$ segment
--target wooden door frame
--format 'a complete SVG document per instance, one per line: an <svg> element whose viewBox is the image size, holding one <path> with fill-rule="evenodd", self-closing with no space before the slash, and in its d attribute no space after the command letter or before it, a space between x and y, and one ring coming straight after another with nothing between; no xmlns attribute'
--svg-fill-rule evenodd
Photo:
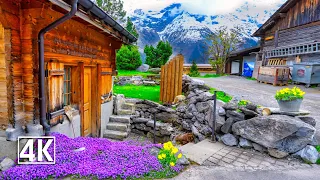
<svg viewBox="0 0 320 180"><path fill-rule="evenodd" d="M100 117L101 115L99 114L100 110L100 104L101 106L99 99L100 98L99 91L99 84L100 84L98 76L99 66L85 66L83 62L79 62L80 76L80 103L79 108L80 106L81 124L81 136L84 136L84 85L84 69L86 68L90 68L91 70L91 108L91 133L89 136L97 137L101 135L99 134L100 130Z"/></svg>

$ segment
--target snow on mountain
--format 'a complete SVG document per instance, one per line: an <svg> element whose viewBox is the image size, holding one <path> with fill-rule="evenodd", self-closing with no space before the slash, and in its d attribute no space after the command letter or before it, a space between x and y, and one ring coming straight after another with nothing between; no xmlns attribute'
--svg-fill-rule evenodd
<svg viewBox="0 0 320 180"><path fill-rule="evenodd" d="M193 14L183 9L182 3L174 3L159 11L137 9L130 13L129 14L137 28L140 35L138 43L141 52L143 55L143 49L145 45L150 44L155 45L160 40L169 41L172 46L173 46L174 54L181 53L185 56L185 62L190 62L195 59L199 63L207 63L208 58L205 52L206 50L204 43L207 36L212 33L218 28L222 26L226 26L230 28L237 26L244 28L242 48L252 47L257 45L258 39L250 36L273 14L280 4L272 9L262 9L253 4L247 2L233 12L228 14L207 15L199 14Z"/></svg>

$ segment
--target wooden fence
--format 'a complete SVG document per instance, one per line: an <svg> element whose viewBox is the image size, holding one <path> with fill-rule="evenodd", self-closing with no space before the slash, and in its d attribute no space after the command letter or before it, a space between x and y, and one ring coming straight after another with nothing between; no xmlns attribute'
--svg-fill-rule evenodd
<svg viewBox="0 0 320 180"><path fill-rule="evenodd" d="M160 95L160 100L161 102L170 104L174 101L175 97L182 94L182 79L183 71L184 57L180 54L179 54L169 61L164 65L161 68L161 74Z"/></svg>

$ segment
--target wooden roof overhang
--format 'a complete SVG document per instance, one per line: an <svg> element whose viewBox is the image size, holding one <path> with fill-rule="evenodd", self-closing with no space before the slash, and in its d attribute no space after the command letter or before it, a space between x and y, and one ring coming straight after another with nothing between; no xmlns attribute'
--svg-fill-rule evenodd
<svg viewBox="0 0 320 180"><path fill-rule="evenodd" d="M277 21L278 20L286 16L286 14L290 8L292 8L299 0L288 0L264 23L252 36L259 37L261 37L264 33L266 31L274 25Z"/></svg>
<svg viewBox="0 0 320 180"><path fill-rule="evenodd" d="M78 10L75 15L72 19L73 19L87 25L92 28L102 33L111 38L115 38L116 40L126 44L130 44L137 41L137 39L118 23L115 21L108 15L97 6L95 4L91 5L95 8L96 11L100 10L100 15L94 14L96 13L91 11L91 10L84 7L79 3L82 1L87 1L85 0L79 0L78 3ZM55 10L64 14L67 12L69 12L71 8L69 4L69 0L48 0L53 4L52 8ZM102 19L97 16L102 16L110 18L107 23L104 19ZM112 25L108 23L109 22L114 22Z"/></svg>

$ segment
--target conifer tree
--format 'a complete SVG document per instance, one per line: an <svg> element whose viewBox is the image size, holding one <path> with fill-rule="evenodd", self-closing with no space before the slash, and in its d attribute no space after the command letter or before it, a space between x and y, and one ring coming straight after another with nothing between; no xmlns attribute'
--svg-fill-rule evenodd
<svg viewBox="0 0 320 180"><path fill-rule="evenodd" d="M115 20L121 22L125 22L126 11L123 8L123 1L121 0L96 0L96 4L103 10L108 14Z"/></svg>
<svg viewBox="0 0 320 180"><path fill-rule="evenodd" d="M193 60L192 65L190 69L190 71L188 75L192 77L196 77L200 76L200 74L198 70L197 64L196 64L195 60Z"/></svg>
<svg viewBox="0 0 320 180"><path fill-rule="evenodd" d="M130 17L127 17L127 21L126 28L128 31L129 32L137 38L139 37L139 35L137 31L135 26L131 20Z"/></svg>

